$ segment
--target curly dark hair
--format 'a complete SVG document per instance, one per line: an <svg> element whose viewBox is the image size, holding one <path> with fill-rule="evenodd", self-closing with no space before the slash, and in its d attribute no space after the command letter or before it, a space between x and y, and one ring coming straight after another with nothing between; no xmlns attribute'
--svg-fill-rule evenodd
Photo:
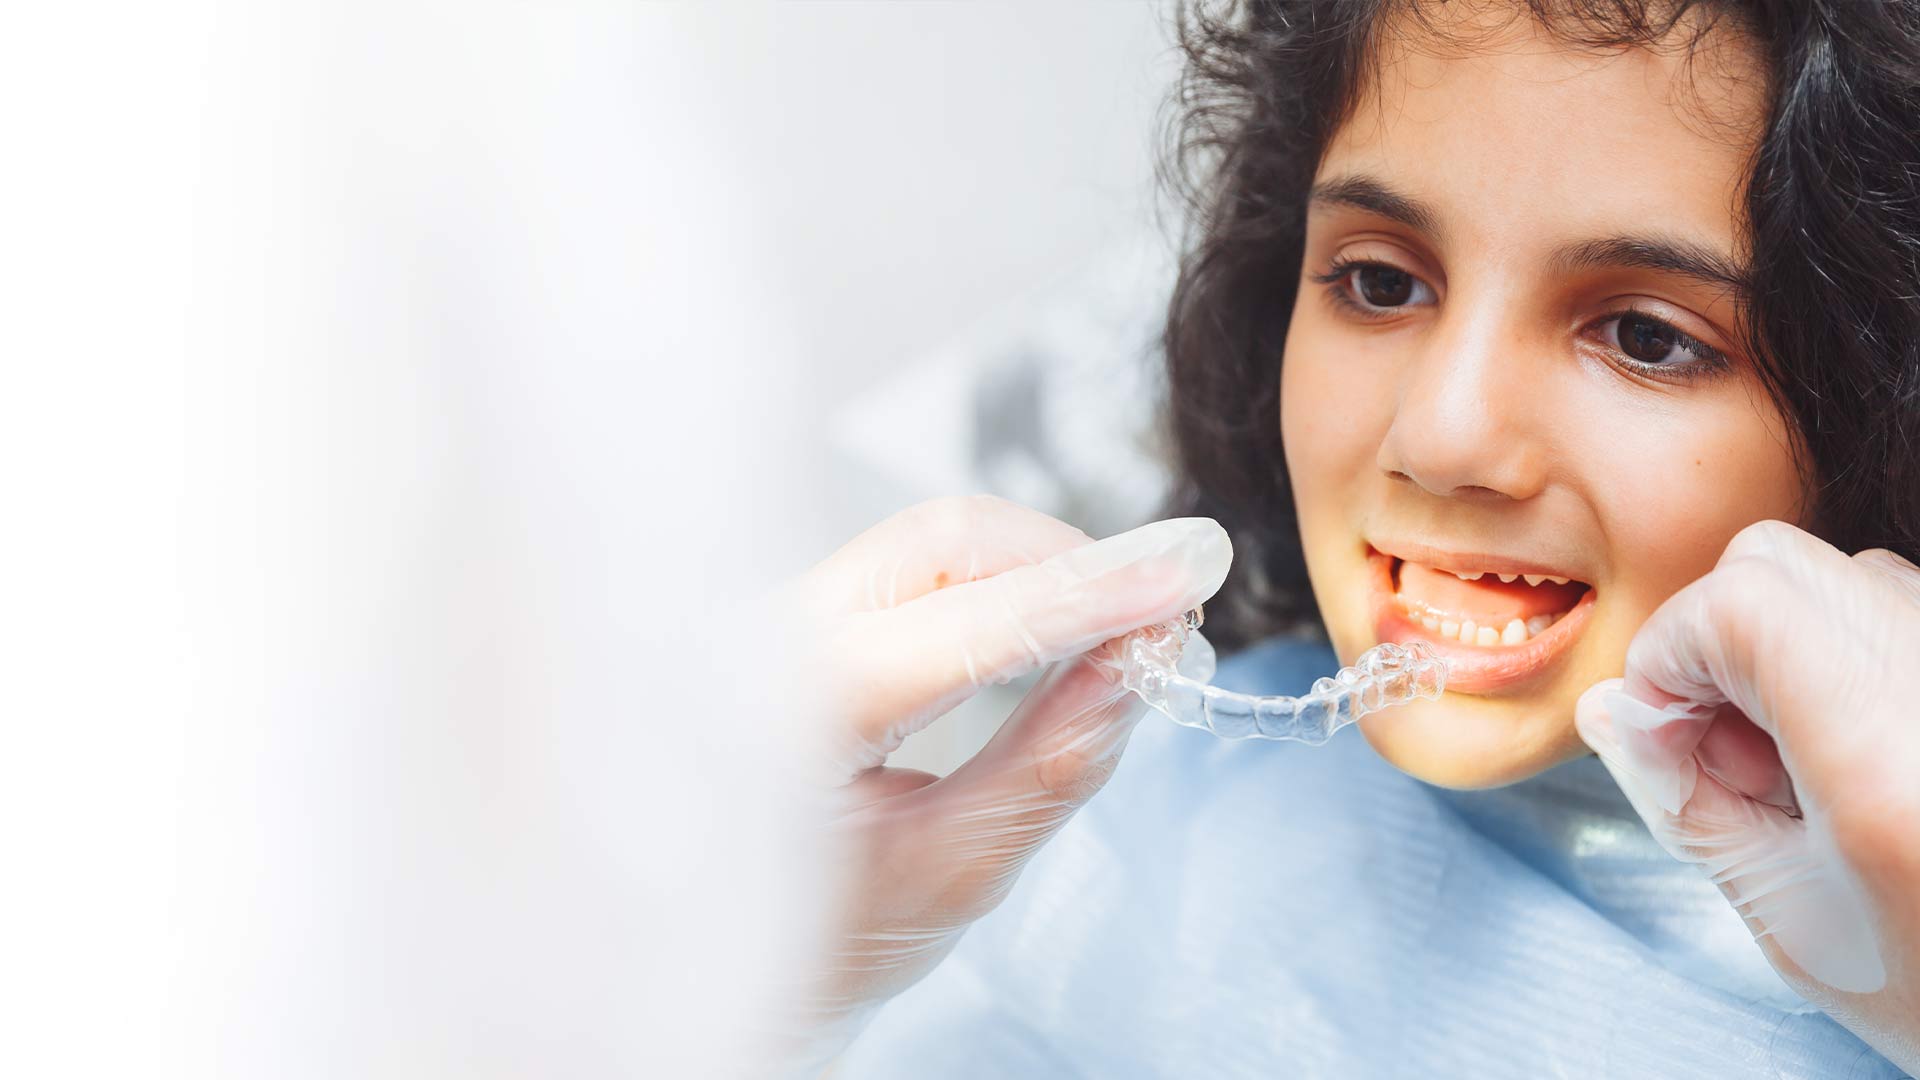
<svg viewBox="0 0 1920 1080"><path fill-rule="evenodd" d="M1920 562L1920 5L1906 0L1527 0L1515 15L1534 18L1562 39L1587 47L1647 47L1683 33L1689 49L1724 19L1757 43L1769 77L1764 133L1754 155L1743 226L1752 279L1742 317L1767 389L1797 428L1794 450L1813 492L1812 529L1845 551L1881 546ZM1168 424L1179 474L1178 511L1217 517L1235 538L1235 570L1208 613L1209 635L1228 648L1279 631L1317 627L1277 423L1281 357L1302 267L1306 203L1324 147L1362 95L1380 30L1389 17L1421 17L1422 0L1258 0L1224 3L1183 2L1174 19L1186 67L1173 101L1161 176L1189 213L1191 232L1163 335L1169 382Z"/></svg>

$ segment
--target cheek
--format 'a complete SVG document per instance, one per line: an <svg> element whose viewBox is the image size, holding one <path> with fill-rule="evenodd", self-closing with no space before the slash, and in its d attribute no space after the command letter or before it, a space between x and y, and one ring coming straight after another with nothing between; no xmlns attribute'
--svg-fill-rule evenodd
<svg viewBox="0 0 1920 1080"><path fill-rule="evenodd" d="M1372 469L1386 424L1391 420L1392 394L1372 373L1378 368L1349 353L1344 364L1339 340L1307 312L1310 297L1301 296L1288 336L1281 378L1280 423L1289 476L1304 526L1310 527L1320 508L1352 492L1352 482Z"/></svg>
<svg viewBox="0 0 1920 1080"><path fill-rule="evenodd" d="M1745 526L1771 517L1801 524L1805 493L1779 418L1771 409L1759 409L1740 395L1685 411L1684 420L1641 433L1619 431L1607 450L1589 449L1601 467L1588 472L1617 575L1615 599L1638 611L1635 625L1669 596L1711 569L1732 537ZM1658 452L1624 453L1622 447L1656 447Z"/></svg>

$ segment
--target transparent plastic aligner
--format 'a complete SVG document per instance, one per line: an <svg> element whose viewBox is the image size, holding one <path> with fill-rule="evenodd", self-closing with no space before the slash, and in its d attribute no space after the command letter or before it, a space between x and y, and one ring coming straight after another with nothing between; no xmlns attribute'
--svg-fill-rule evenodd
<svg viewBox="0 0 1920 1080"><path fill-rule="evenodd" d="M1179 620L1139 630L1118 641L1109 661L1119 666L1125 686L1178 724L1207 730L1223 738L1289 740L1319 746L1341 728L1372 712L1417 700L1436 700L1444 690L1448 664L1425 643L1381 644L1363 653L1353 665L1316 681L1305 696L1244 696L1202 682L1211 672L1211 648L1195 633L1203 618L1198 608ZM1190 638L1206 651L1197 679L1178 670Z"/></svg>

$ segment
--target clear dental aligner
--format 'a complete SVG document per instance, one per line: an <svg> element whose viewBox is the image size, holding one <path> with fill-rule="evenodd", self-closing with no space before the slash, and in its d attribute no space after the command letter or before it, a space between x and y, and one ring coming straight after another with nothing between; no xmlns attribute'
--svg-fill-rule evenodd
<svg viewBox="0 0 1920 1080"><path fill-rule="evenodd" d="M1124 685L1178 724L1207 730L1222 738L1288 740L1314 745L1325 743L1336 731L1375 711L1420 699L1437 700L1444 688L1448 664L1424 642L1378 645L1362 654L1354 665L1319 680L1301 697L1244 695L1223 690L1179 673L1180 656L1203 617L1197 608L1183 618L1134 632L1120 641L1114 661L1121 669Z"/></svg>

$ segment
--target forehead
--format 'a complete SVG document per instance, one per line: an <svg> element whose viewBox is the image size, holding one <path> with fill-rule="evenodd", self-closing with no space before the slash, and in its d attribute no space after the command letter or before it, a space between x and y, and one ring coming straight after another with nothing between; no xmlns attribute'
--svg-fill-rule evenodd
<svg viewBox="0 0 1920 1080"><path fill-rule="evenodd" d="M1460 238L1518 247L1622 231L1661 231L1725 251L1736 250L1746 178L1764 118L1764 72L1749 40L1729 25L1706 30L1682 25L1655 47L1590 48L1505 5L1445 5L1423 21L1401 17L1385 28L1351 114L1329 142L1318 177L1361 175L1378 178L1436 208L1439 228Z"/></svg>

